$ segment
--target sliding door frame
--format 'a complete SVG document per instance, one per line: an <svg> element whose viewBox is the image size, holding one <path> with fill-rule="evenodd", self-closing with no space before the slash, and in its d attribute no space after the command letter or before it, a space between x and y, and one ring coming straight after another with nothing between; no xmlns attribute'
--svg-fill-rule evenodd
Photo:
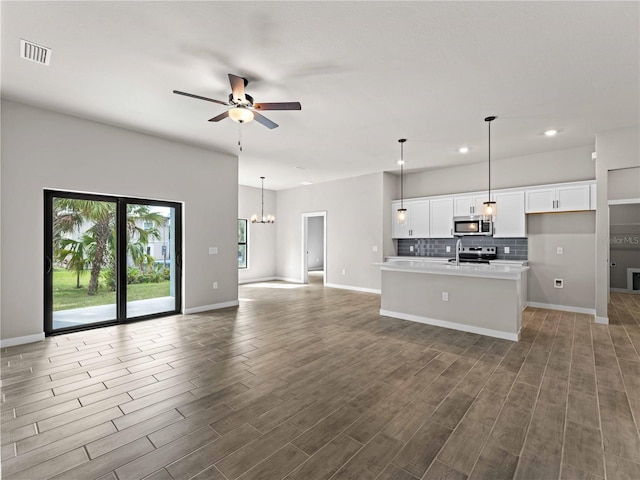
<svg viewBox="0 0 640 480"><path fill-rule="evenodd" d="M44 312L44 327L45 335L50 336L79 331L173 315L180 314L182 310L182 206L181 202L175 202L140 198L51 190L44 190L44 197ZM53 329L53 216L53 198L63 198L98 201L116 203L116 238L117 242L116 253L116 304L117 318L110 320L89 324ZM175 252L175 283L174 287L175 295L174 310L127 318L127 237L126 233L127 217L127 208L129 204L169 207L174 209L174 224L173 228Z"/></svg>

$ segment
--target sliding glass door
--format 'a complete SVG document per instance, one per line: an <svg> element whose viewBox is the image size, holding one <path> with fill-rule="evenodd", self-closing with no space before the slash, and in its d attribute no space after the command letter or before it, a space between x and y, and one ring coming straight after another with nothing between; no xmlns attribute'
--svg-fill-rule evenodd
<svg viewBox="0 0 640 480"><path fill-rule="evenodd" d="M180 309L181 263L181 209L178 203L64 192L46 191L45 199L45 333L52 334L178 313Z"/></svg>

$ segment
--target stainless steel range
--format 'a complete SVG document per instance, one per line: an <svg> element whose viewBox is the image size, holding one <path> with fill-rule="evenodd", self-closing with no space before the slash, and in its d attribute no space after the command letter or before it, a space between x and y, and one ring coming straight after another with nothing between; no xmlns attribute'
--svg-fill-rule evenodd
<svg viewBox="0 0 640 480"><path fill-rule="evenodd" d="M497 257L497 246L460 246L458 251L459 253L459 262L462 263L489 264L491 260L495 260ZM456 263L456 258L452 258L447 261L452 263Z"/></svg>

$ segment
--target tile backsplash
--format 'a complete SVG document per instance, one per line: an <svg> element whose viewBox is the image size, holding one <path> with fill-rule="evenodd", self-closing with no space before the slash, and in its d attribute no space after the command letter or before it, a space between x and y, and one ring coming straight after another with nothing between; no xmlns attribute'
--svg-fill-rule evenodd
<svg viewBox="0 0 640 480"><path fill-rule="evenodd" d="M407 256L440 257L451 258L455 257L455 250L457 238L446 238L438 239L430 238L428 239L398 239L398 256ZM528 260L528 238L498 238L482 236L467 236L462 238L462 245L467 246L473 245L490 246L497 246L497 259L525 261ZM509 247L510 253L505 253L504 247ZM450 252L446 252L446 246L450 246Z"/></svg>

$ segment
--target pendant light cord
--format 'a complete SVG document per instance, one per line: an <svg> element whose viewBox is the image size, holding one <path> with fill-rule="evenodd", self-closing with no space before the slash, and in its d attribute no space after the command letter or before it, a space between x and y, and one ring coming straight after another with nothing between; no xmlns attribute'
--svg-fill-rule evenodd
<svg viewBox="0 0 640 480"><path fill-rule="evenodd" d="M264 178L266 177L261 177L262 187L261 186L262 196L262 202L261 215L261 219L259 220L263 221L265 220L264 213Z"/></svg>
<svg viewBox="0 0 640 480"><path fill-rule="evenodd" d="M491 201L491 121L489 121L488 124L488 172L489 176L488 183L488 201Z"/></svg>
<svg viewBox="0 0 640 480"><path fill-rule="evenodd" d="M403 209L403 169L404 163L403 154L403 150L404 142L401 142L401 209Z"/></svg>

